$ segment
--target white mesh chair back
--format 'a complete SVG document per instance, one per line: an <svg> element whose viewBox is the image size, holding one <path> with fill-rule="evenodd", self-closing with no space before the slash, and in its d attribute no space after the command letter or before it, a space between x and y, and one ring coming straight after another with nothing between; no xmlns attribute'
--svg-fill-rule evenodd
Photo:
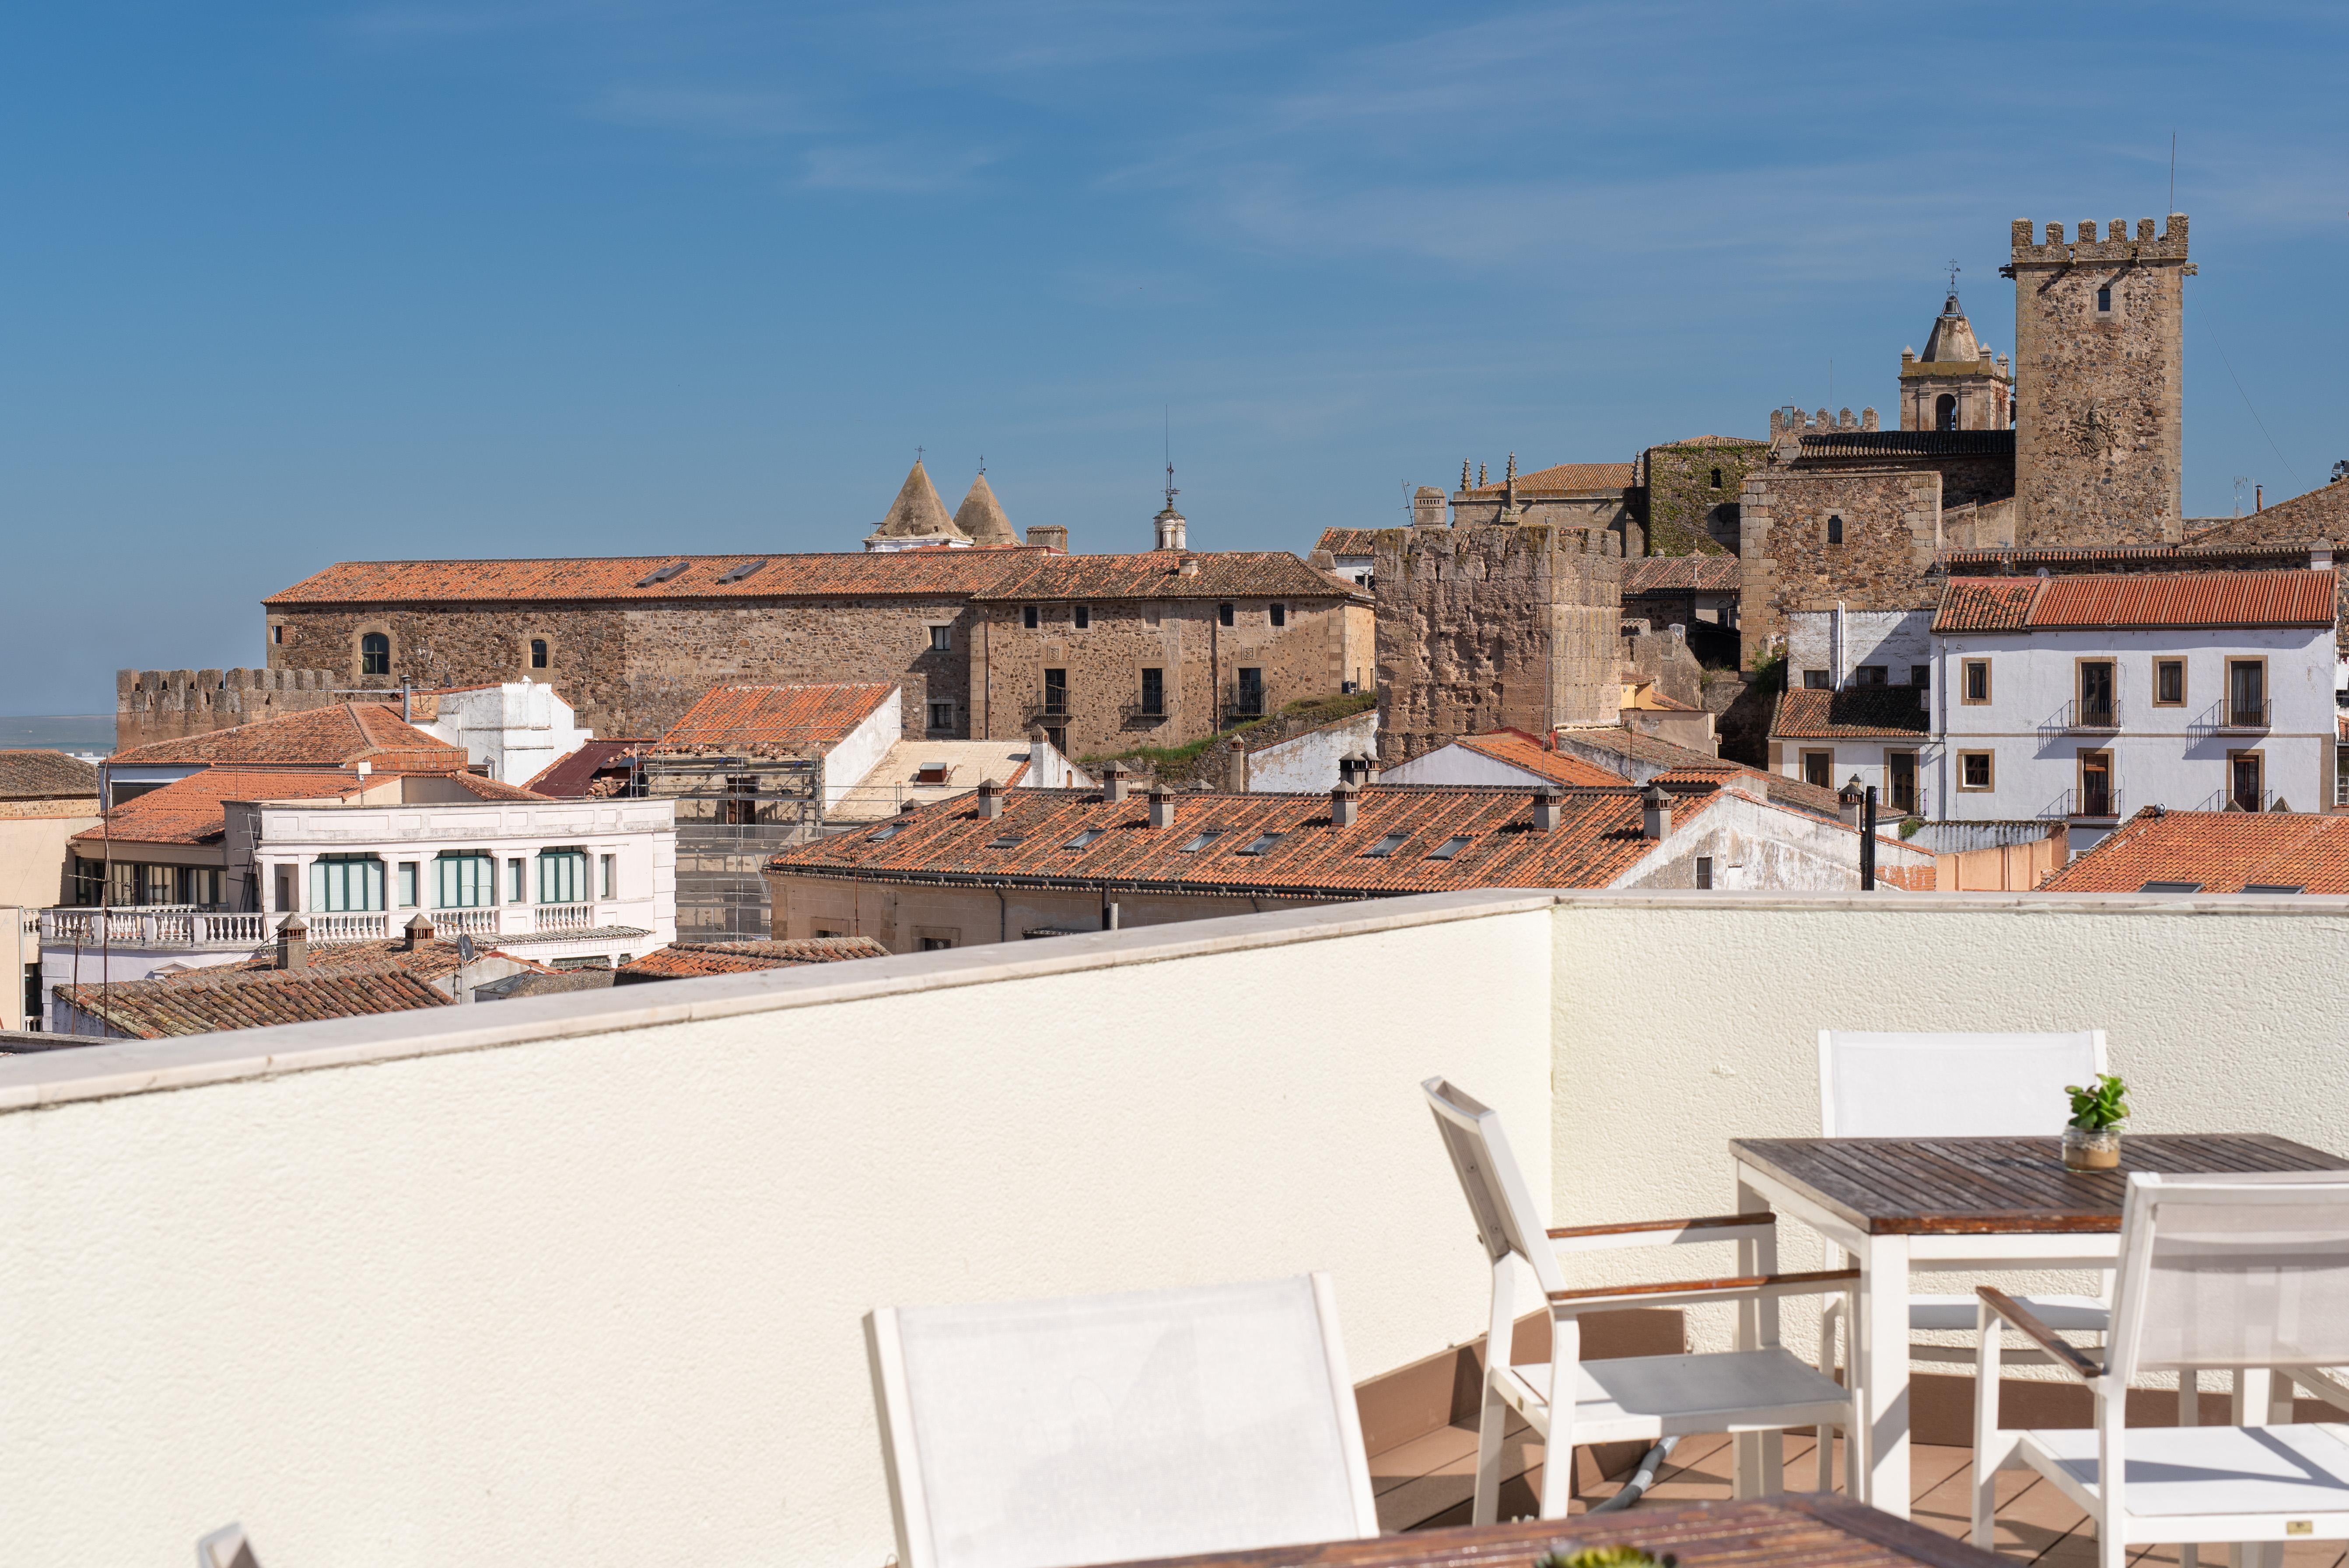
<svg viewBox="0 0 2349 1568"><path fill-rule="evenodd" d="M2177 1176L2131 1174L2124 1210L2121 1258L2115 1295L2112 1371L2124 1381L2137 1371L2230 1367L2327 1367L2349 1364L2349 1172Z"/></svg>
<svg viewBox="0 0 2349 1568"><path fill-rule="evenodd" d="M865 1321L903 1568L1047 1568L1375 1536L1376 1510L1326 1274L1249 1284L1034 1302L876 1310Z"/></svg>
<svg viewBox="0 0 2349 1568"><path fill-rule="evenodd" d="M1428 1079L1422 1085L1489 1257L1496 1263L1513 1251L1531 1267L1544 1292L1565 1289L1565 1281L1541 1217L1509 1148L1498 1114L1442 1078Z"/></svg>
<svg viewBox="0 0 2349 1568"><path fill-rule="evenodd" d="M1827 1137L1895 1138L2056 1136L2069 1117L2065 1086L2088 1083L2106 1068L2104 1031L2044 1034L1872 1033L1822 1030L1819 1037L1822 1130Z"/></svg>

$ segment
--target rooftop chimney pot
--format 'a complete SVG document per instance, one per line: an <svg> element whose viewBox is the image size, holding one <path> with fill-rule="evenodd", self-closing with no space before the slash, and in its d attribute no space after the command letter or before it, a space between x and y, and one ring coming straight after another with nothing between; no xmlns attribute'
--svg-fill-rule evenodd
<svg viewBox="0 0 2349 1568"><path fill-rule="evenodd" d="M1555 786L1546 784L1536 789L1533 794L1533 823L1536 830L1544 833L1554 831L1563 820L1563 791Z"/></svg>
<svg viewBox="0 0 2349 1568"><path fill-rule="evenodd" d="M1670 798L1661 787L1651 783L1641 792L1640 800L1642 810L1642 836L1651 841L1661 841L1670 835L1672 811Z"/></svg>
<svg viewBox="0 0 2349 1568"><path fill-rule="evenodd" d="M992 779L980 781L977 788L978 814L982 819L993 820L999 817L1002 810L1003 787Z"/></svg>
<svg viewBox="0 0 2349 1568"><path fill-rule="evenodd" d="M290 915L280 926L278 935L277 967L282 970L298 970L307 967L307 949L306 924L298 914Z"/></svg>
<svg viewBox="0 0 2349 1568"><path fill-rule="evenodd" d="M1105 800L1110 803L1122 802L1127 798L1131 775L1130 770L1120 763L1112 762L1106 765L1102 771Z"/></svg>
<svg viewBox="0 0 2349 1568"><path fill-rule="evenodd" d="M420 911L404 927L403 951L414 952L434 941L436 937L436 928L429 917Z"/></svg>
<svg viewBox="0 0 2349 1568"><path fill-rule="evenodd" d="M1359 812L1360 789L1352 784L1342 781L1330 789L1332 828L1346 828L1354 825Z"/></svg>
<svg viewBox="0 0 2349 1568"><path fill-rule="evenodd" d="M1148 792L1149 824L1152 829L1172 828L1175 820L1175 803L1174 792L1162 784L1154 784Z"/></svg>

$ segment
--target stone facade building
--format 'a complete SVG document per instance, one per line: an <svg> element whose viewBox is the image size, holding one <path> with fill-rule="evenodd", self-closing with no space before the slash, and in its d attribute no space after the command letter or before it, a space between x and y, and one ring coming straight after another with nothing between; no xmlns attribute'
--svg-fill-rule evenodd
<svg viewBox="0 0 2349 1568"><path fill-rule="evenodd" d="M1736 555L1741 534L1741 494L1746 473L1767 460L1770 444L1764 440L1708 435L1645 449L1638 459L1632 493L1649 555L1679 556L1716 552Z"/></svg>
<svg viewBox="0 0 2349 1568"><path fill-rule="evenodd" d="M1452 498L1451 521L1454 527L1528 523L1568 528L1606 530L1616 536L1618 555L1639 555L1647 552L1644 533L1635 511L1633 491L1638 466L1630 463L1562 463L1519 476L1513 453L1509 454L1501 482L1469 484L1469 464L1463 462L1461 489ZM1413 508L1413 526L1442 525L1443 516L1428 504L1424 487Z"/></svg>

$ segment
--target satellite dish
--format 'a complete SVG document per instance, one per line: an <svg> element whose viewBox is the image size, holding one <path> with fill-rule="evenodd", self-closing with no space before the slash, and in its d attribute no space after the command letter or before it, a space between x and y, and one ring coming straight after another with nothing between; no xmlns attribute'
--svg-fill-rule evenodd
<svg viewBox="0 0 2349 1568"><path fill-rule="evenodd" d="M471 935L467 934L460 934L457 942L458 952L460 963L471 964L476 960L476 950Z"/></svg>

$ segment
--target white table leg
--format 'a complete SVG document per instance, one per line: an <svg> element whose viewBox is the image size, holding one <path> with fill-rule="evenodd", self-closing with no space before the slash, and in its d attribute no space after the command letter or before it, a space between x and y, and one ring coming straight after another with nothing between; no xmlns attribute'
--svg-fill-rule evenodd
<svg viewBox="0 0 2349 1568"><path fill-rule="evenodd" d="M1783 1432L1774 1431L1740 1433L1733 1440L1733 1496L1741 1499L1759 1497L1783 1491ZM1775 1296L1740 1302L1737 1319L1737 1347L1742 1350L1773 1347L1780 1344L1778 1302ZM1759 1235L1750 1232L1738 1241L1739 1271L1747 1276L1777 1273L1778 1260L1775 1228L1757 1229ZM1738 1190L1738 1213L1766 1212L1772 1207L1764 1197L1741 1181Z"/></svg>
<svg viewBox="0 0 2349 1568"><path fill-rule="evenodd" d="M1906 1520L1910 1513L1909 1325L1909 1241L1905 1235L1870 1235L1859 1254L1860 1279L1857 1348L1850 1358L1859 1372L1858 1390L1864 1439L1864 1470L1847 1462L1847 1474L1865 1476L1863 1501L1878 1510Z"/></svg>

